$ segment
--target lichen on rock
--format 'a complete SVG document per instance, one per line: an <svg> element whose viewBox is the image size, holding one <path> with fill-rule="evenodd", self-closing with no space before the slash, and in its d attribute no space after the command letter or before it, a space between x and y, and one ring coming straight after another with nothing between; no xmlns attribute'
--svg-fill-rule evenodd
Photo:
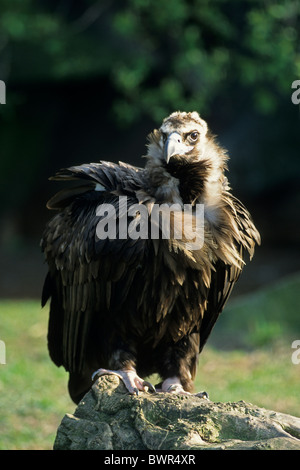
<svg viewBox="0 0 300 470"><path fill-rule="evenodd" d="M234 403L216 403L196 397L157 393L152 394L141 392L138 397L129 394L116 376L101 376L79 404L73 415L66 414L58 429L53 449L88 450L159 450L252 449L272 450L291 449L300 450L300 418L264 409L242 401Z"/></svg>

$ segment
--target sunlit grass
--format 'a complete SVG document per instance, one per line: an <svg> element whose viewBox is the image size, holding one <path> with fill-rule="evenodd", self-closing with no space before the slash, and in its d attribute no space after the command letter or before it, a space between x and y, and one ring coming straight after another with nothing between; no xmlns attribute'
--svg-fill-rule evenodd
<svg viewBox="0 0 300 470"><path fill-rule="evenodd" d="M6 365L0 365L0 449L51 449L54 441L56 430L62 418L66 412L73 412L75 407L69 398L67 392L67 373L53 365L48 356L46 340L47 322L47 309L42 311L37 301L1 301L0 306L1 324L0 337L6 344Z"/></svg>
<svg viewBox="0 0 300 470"><path fill-rule="evenodd" d="M205 348L201 356L198 377L198 385L209 389L211 398L215 401L236 401L242 399L253 403L257 405L300 416L300 365L293 364L291 357L294 350L291 346L293 341L300 338L300 274L295 274L274 284L230 302L220 317L213 331L208 343L215 348Z"/></svg>
<svg viewBox="0 0 300 470"><path fill-rule="evenodd" d="M248 352L244 351L221 351L208 347L204 350L200 360L198 375L195 386L197 391L206 390L209 394L211 400L223 402L233 402L241 400L252 403L258 406L294 415L300 417L300 365L294 365L291 360L292 351L289 342L276 347Z"/></svg>

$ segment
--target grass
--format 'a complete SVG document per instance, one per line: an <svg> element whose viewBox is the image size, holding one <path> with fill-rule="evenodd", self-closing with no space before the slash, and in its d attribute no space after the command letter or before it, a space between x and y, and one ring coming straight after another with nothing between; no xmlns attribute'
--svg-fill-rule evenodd
<svg viewBox="0 0 300 470"><path fill-rule="evenodd" d="M0 339L5 342L6 350L6 365L0 364L0 449L52 449L56 430L62 418L66 412L73 412L75 407L69 398L67 392L67 373L53 365L48 356L46 341L47 319L47 310L42 311L37 301L4 301L0 301L1 321Z"/></svg>
<svg viewBox="0 0 300 470"><path fill-rule="evenodd" d="M201 357L196 385L196 390L206 390L209 394L211 401L232 402L243 400L261 407L294 415L300 417L300 397L299 392L300 374L300 366L292 365L290 344L261 351L246 352L241 350L223 352L210 348L206 349Z"/></svg>
<svg viewBox="0 0 300 470"><path fill-rule="evenodd" d="M298 273L253 293L245 295L230 302L220 317L208 342L208 348L204 350L201 356L197 384L210 391L211 399L215 401L236 401L242 399L260 406L295 415L300 417L300 365L293 364L291 357L294 350L291 346L293 341L300 338L300 274Z"/></svg>
<svg viewBox="0 0 300 470"><path fill-rule="evenodd" d="M230 302L228 306L221 315L216 325L214 332L214 343L216 346L221 345L226 341L231 350L234 347L250 349L263 347L282 341L282 338L291 340L300 339L300 272L278 282L253 293L245 295Z"/></svg>
<svg viewBox="0 0 300 470"><path fill-rule="evenodd" d="M208 344L200 357L199 372L195 384L197 390L206 390L213 401L233 401L244 400L263 407L300 416L300 365L294 365L291 360L292 350L291 345L292 341L300 338L300 320L299 316L300 294L300 276L294 276L281 283L230 303L220 318ZM57 428L63 416L67 413L73 413L75 406L68 397L67 386L68 375L62 368L58 368L49 360L46 341L48 314L47 308L41 310L39 302L30 300L18 301L2 300L0 304L0 339L6 343L6 364L0 364L0 449L52 449Z"/></svg>

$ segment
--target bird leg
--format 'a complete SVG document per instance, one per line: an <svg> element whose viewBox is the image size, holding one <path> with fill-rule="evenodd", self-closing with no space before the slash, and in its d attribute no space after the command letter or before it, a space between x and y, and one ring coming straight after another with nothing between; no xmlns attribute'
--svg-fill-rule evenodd
<svg viewBox="0 0 300 470"><path fill-rule="evenodd" d="M156 392L155 387L149 382L144 380L138 376L135 369L110 370L109 369L99 368L92 376L92 381L96 376L109 375L115 375L121 379L126 387L130 394L134 394L138 395L140 391L147 391Z"/></svg>
<svg viewBox="0 0 300 470"><path fill-rule="evenodd" d="M199 353L200 340L198 332L182 337L179 341L172 343L170 342L163 350L161 359L158 365L158 372L163 380L159 391L166 393L171 393L179 395L194 396L208 399L208 394L205 392L193 393L194 387L193 380L196 373L197 358Z"/></svg>

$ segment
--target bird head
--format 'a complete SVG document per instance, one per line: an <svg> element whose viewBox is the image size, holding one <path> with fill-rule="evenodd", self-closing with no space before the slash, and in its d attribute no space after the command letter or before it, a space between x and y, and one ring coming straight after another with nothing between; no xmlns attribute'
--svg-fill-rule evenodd
<svg viewBox="0 0 300 470"><path fill-rule="evenodd" d="M206 123L197 112L181 112L177 111L164 119L159 129L155 129L148 137L148 147L146 168L151 181L152 193L160 200L179 200L175 194L176 190L184 204L205 198L206 203L212 205L219 199L223 188L227 187L227 178L223 175L227 167L226 163L228 159L226 151L216 143L214 136L209 131Z"/></svg>
<svg viewBox="0 0 300 470"><path fill-rule="evenodd" d="M171 159L182 158L190 159L191 161L200 160L203 153L206 141L207 125L205 121L201 118L197 112L175 112L163 120L160 128L153 131L149 136L148 155L155 159L159 159L161 163L168 164Z"/></svg>

